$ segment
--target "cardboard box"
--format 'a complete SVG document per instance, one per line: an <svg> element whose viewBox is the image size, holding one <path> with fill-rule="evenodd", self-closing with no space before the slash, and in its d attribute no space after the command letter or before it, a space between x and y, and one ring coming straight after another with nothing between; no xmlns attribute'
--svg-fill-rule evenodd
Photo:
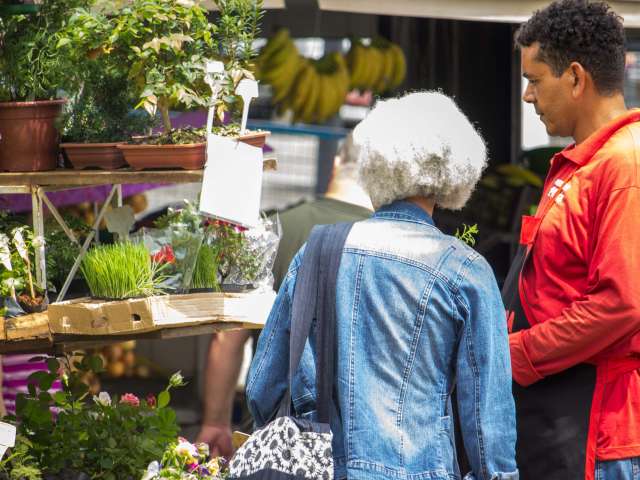
<svg viewBox="0 0 640 480"><path fill-rule="evenodd" d="M273 291L255 292L244 293L197 293L181 295L169 295L117 301L102 301L85 298L50 304L48 310L50 329L53 334L96 335L110 335L145 332L167 328L218 322L240 322L247 328L261 328L265 323L277 294Z"/></svg>

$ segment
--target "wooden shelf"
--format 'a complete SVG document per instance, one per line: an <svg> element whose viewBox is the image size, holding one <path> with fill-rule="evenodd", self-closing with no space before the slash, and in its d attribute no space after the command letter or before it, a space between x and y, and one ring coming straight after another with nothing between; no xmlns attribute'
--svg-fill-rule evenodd
<svg viewBox="0 0 640 480"><path fill-rule="evenodd" d="M0 341L0 354L35 353L62 354L66 352L97 347L129 340L148 339L170 339L210 334L227 330L246 329L246 325L239 322L214 322L191 326L167 328L148 332L119 335L44 335L9 341Z"/></svg>
<svg viewBox="0 0 640 480"><path fill-rule="evenodd" d="M98 185L122 184L157 183L194 183L202 181L203 170L158 170L138 171L130 169L108 170L84 170L61 169L53 171L8 173L0 173L0 186L30 186L53 187L64 187L68 188Z"/></svg>

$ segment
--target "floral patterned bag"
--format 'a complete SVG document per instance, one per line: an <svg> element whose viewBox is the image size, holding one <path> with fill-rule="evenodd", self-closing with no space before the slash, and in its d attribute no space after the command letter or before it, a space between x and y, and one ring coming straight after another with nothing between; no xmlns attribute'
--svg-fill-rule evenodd
<svg viewBox="0 0 640 480"><path fill-rule="evenodd" d="M345 240L351 228L351 223L315 226L307 242L302 263L297 277L292 309L289 374L289 388L274 420L252 434L231 459L229 469L231 479L264 480L330 480L334 479L332 448L332 435L329 424L333 385L334 357L336 280ZM318 422L297 418L291 412L291 383L300 361L314 318L317 322L316 372L320 372L316 379L318 396L316 404Z"/></svg>

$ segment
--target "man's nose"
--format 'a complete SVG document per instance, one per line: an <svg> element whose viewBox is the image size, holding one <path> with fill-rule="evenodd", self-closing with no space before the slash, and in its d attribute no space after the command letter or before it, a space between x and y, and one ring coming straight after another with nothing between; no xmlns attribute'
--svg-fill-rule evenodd
<svg viewBox="0 0 640 480"><path fill-rule="evenodd" d="M533 93L530 85L528 85L523 94L522 98L524 102L529 103L534 103L535 99L535 97Z"/></svg>

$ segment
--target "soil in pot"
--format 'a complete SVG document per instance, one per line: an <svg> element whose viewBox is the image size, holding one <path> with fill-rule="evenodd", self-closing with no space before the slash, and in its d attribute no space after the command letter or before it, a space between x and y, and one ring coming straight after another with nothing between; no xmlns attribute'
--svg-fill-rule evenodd
<svg viewBox="0 0 640 480"><path fill-rule="evenodd" d="M20 172L54 170L57 166L59 134L54 124L61 112L65 100L53 100L51 101L20 102L0 103L0 171Z"/></svg>
<svg viewBox="0 0 640 480"><path fill-rule="evenodd" d="M64 143L60 144L73 168L79 169L92 168L99 168L107 170L113 170L125 166L126 164L122 151L117 148L118 142L113 143Z"/></svg>
<svg viewBox="0 0 640 480"><path fill-rule="evenodd" d="M188 170L192 170L203 169L205 162L205 143L197 143L195 144L165 145L134 145L126 144L116 146L123 152L125 160L130 166L137 170L153 168L180 168Z"/></svg>
<svg viewBox="0 0 640 480"><path fill-rule="evenodd" d="M47 297L42 295L38 295L34 298L27 294L22 294L17 297L20 307L27 313L38 313L42 312L46 310L48 306L48 301Z"/></svg>

